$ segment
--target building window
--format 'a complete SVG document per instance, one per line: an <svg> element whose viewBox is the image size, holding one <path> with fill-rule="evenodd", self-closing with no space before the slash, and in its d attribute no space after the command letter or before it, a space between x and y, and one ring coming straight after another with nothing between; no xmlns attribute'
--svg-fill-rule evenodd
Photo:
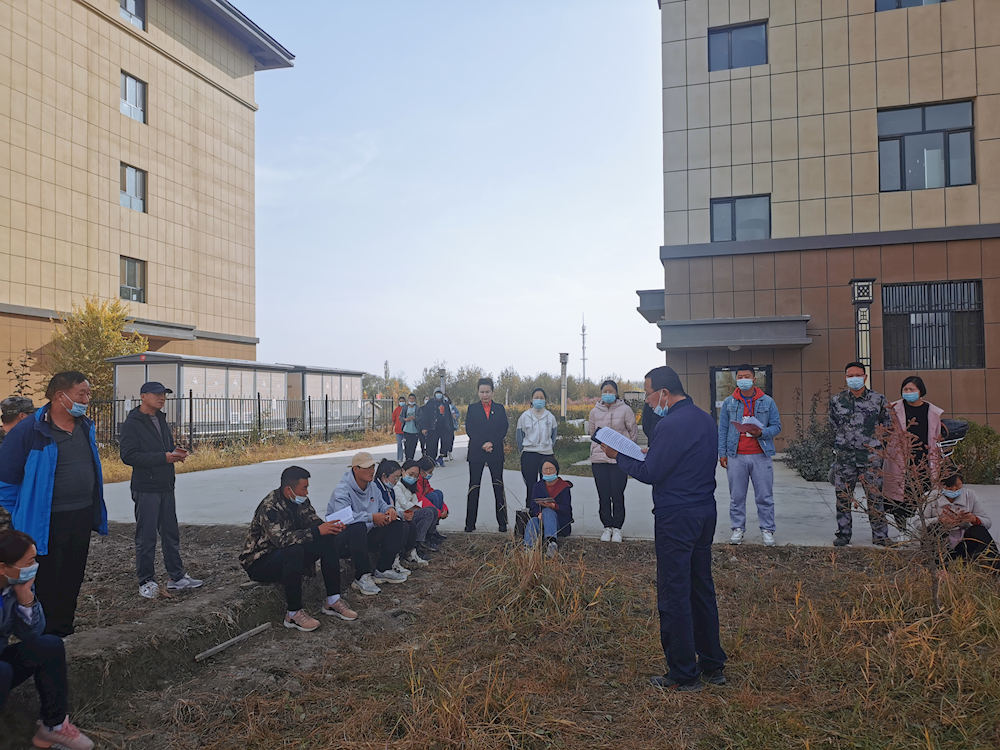
<svg viewBox="0 0 1000 750"><path fill-rule="evenodd" d="M769 196L747 197L718 199L711 201L711 242L719 242L769 239L770 235L770 201Z"/></svg>
<svg viewBox="0 0 1000 750"><path fill-rule="evenodd" d="M949 0L876 0L876 11L883 11L927 5L939 4Z"/></svg>
<svg viewBox="0 0 1000 750"><path fill-rule="evenodd" d="M121 206L142 212L144 211L146 192L146 173L134 167L120 163L120 202Z"/></svg>
<svg viewBox="0 0 1000 750"><path fill-rule="evenodd" d="M146 261L139 260L122 256L120 260L120 298L136 302L146 302Z"/></svg>
<svg viewBox="0 0 1000 750"><path fill-rule="evenodd" d="M145 29L145 0L119 0L120 4L120 14L122 18L140 29Z"/></svg>
<svg viewBox="0 0 1000 750"><path fill-rule="evenodd" d="M122 71L121 76L120 112L140 122L145 124L146 83L141 81Z"/></svg>
<svg viewBox="0 0 1000 750"><path fill-rule="evenodd" d="M708 40L709 48L709 71L715 71L739 68L767 64L767 23L755 23L753 24L709 30Z"/></svg>
<svg viewBox="0 0 1000 750"><path fill-rule="evenodd" d="M985 367L984 323L981 280L969 281L882 285L882 305L885 370L967 369Z"/></svg>
<svg viewBox="0 0 1000 750"><path fill-rule="evenodd" d="M885 192L949 187L974 184L973 125L972 102L960 102L951 104L878 111L880 191Z"/></svg>

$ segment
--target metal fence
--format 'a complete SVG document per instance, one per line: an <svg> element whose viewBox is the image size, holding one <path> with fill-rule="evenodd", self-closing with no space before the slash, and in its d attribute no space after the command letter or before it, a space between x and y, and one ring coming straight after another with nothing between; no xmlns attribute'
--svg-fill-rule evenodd
<svg viewBox="0 0 1000 750"><path fill-rule="evenodd" d="M391 414L395 403L390 399L344 400L319 399L287 400L260 398L242 399L220 398L201 398L190 396L168 399L163 409L178 444L191 446L201 443L221 443L243 439L266 440L291 435L296 437L328 440L333 436L391 428ZM88 415L95 423L98 444L118 444L122 424L131 410L139 405L137 398L109 401L90 401Z"/></svg>

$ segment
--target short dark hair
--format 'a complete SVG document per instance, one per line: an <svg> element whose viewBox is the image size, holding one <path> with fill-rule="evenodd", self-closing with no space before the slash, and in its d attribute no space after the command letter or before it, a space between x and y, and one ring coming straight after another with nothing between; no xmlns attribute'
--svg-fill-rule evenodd
<svg viewBox="0 0 1000 750"><path fill-rule="evenodd" d="M867 375L867 367L861 362L854 361L849 363L845 367L845 372L853 367L861 368Z"/></svg>
<svg viewBox="0 0 1000 750"><path fill-rule="evenodd" d="M543 398L547 400L547 395L544 389L540 387L535 387L531 393L531 397L533 398L535 394L539 392L542 394Z"/></svg>
<svg viewBox="0 0 1000 750"><path fill-rule="evenodd" d="M11 565L20 560L35 542L32 537L23 532L11 529L0 530L0 563Z"/></svg>
<svg viewBox="0 0 1000 750"><path fill-rule="evenodd" d="M943 484L947 487L954 487L956 483L960 480L964 482L964 479L962 475L959 471L954 471L943 480Z"/></svg>
<svg viewBox="0 0 1000 750"><path fill-rule="evenodd" d="M10 414L5 414L0 417L0 423L4 424L4 425L12 423L16 421L20 418L21 414L20 412L16 413Z"/></svg>
<svg viewBox="0 0 1000 750"><path fill-rule="evenodd" d="M407 398L412 397L415 399L417 399L416 398L415 394L411 392L412 393L409 393Z"/></svg>
<svg viewBox="0 0 1000 750"><path fill-rule="evenodd" d="M650 380L653 391L667 390L674 396L688 395L684 392L680 378L674 370L668 366L660 366L646 373L645 378Z"/></svg>
<svg viewBox="0 0 1000 750"><path fill-rule="evenodd" d="M310 473L302 467L296 466L290 466L282 471L280 483L280 488L283 489L286 487L296 487L300 481L310 478Z"/></svg>
<svg viewBox="0 0 1000 750"><path fill-rule="evenodd" d="M539 473L541 470L541 466L547 463L551 463L556 470L557 475L560 471L560 467L557 459L553 456L548 456L543 459L542 463L539 467Z"/></svg>
<svg viewBox="0 0 1000 750"><path fill-rule="evenodd" d="M422 456L418 463L419 468L424 471L432 471L435 467L437 465L433 459L428 456Z"/></svg>
<svg viewBox="0 0 1000 750"><path fill-rule="evenodd" d="M46 387L45 396L47 400L52 401L56 393L60 392L84 382L88 379L86 375L78 371L64 371L53 376Z"/></svg>
<svg viewBox="0 0 1000 750"><path fill-rule="evenodd" d="M379 464L376 471L376 476L380 478L388 476L401 469L400 465L396 461L389 459L383 459Z"/></svg>
<svg viewBox="0 0 1000 750"><path fill-rule="evenodd" d="M917 388L921 398L925 396L927 391L924 383L921 377L913 375L915 376L909 376L902 381L900 388L901 394L903 387L911 383L914 384Z"/></svg>
<svg viewBox="0 0 1000 750"><path fill-rule="evenodd" d="M744 363L737 366L733 371L736 375L737 374L742 371L748 371L755 375L755 369L753 365L748 364Z"/></svg>
<svg viewBox="0 0 1000 750"><path fill-rule="evenodd" d="M491 390L495 388L493 379L488 377L479 379L477 386L477 388L487 384Z"/></svg>
<svg viewBox="0 0 1000 750"><path fill-rule="evenodd" d="M613 379L607 379L600 385L602 392L604 387L609 385L614 388L616 395L619 391L618 385Z"/></svg>
<svg viewBox="0 0 1000 750"><path fill-rule="evenodd" d="M417 460L409 459L404 462L401 468L404 473L413 467L420 468L420 464Z"/></svg>

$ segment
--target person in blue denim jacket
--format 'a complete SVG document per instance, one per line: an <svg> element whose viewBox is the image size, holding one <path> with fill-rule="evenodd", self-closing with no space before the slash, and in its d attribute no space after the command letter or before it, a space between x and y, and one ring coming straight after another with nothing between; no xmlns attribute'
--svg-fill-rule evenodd
<svg viewBox="0 0 1000 750"><path fill-rule="evenodd" d="M766 546L774 546L775 526L773 492L773 458L775 454L774 437L781 432L780 416L774 400L754 384L754 367L743 363L736 370L737 387L733 394L725 399L719 413L718 446L720 465L727 470L731 501L730 514L732 529L731 544L740 545L745 537L746 501L749 483L753 483L754 495L762 537ZM733 423L741 424L752 416L764 427L753 427L744 434Z"/></svg>

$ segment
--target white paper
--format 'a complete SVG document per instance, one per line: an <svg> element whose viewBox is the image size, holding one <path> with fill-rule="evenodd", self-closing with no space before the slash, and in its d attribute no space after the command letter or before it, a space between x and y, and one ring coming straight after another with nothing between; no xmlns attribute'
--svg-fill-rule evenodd
<svg viewBox="0 0 1000 750"><path fill-rule="evenodd" d="M747 425L751 425L758 428L763 429L764 427L763 423L762 423L753 416L744 416L742 420L742 424Z"/></svg>
<svg viewBox="0 0 1000 750"><path fill-rule="evenodd" d="M351 507L347 507L326 516L326 522L335 522L339 521L345 525L349 524L353 521L354 515L353 509Z"/></svg>
<svg viewBox="0 0 1000 750"><path fill-rule="evenodd" d="M609 428L605 427L601 427L596 432L594 436L599 442L625 455L640 461L645 461L646 457L639 445L628 438Z"/></svg>

